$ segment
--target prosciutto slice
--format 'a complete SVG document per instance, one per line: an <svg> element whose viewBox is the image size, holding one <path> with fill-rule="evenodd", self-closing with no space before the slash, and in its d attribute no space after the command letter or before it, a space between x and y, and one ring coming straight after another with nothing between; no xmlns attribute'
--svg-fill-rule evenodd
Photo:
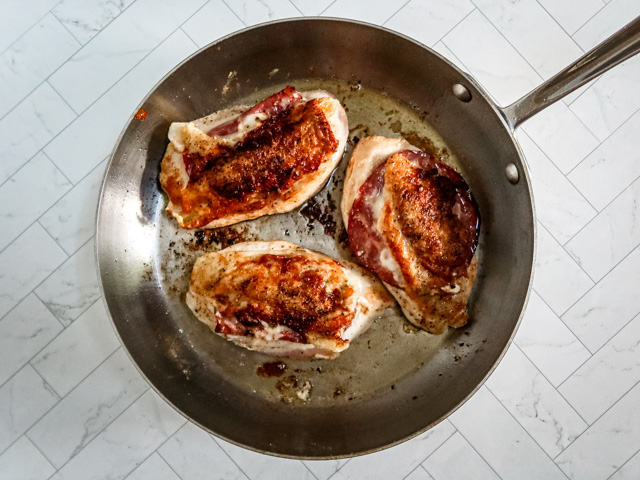
<svg viewBox="0 0 640 480"><path fill-rule="evenodd" d="M441 333L449 326L461 326L467 322L466 304L477 271L475 255L478 241L480 219L476 203L466 182L459 173L439 159L414 148L407 148L407 142L379 137L370 137L360 142L353 154L347 175L343 208L351 248L360 263L379 276L399 302L408 319L413 323L433 333ZM353 180L359 172L369 172L365 179ZM378 152L389 152L382 157Z"/></svg>
<svg viewBox="0 0 640 480"><path fill-rule="evenodd" d="M299 92L292 87L288 87L252 107L241 105L216 112L190 122L173 122L169 128L168 137L170 141L161 164L160 183L169 198L167 213L175 218L182 228L216 228L267 215L291 211L317 193L326 182L343 155L348 133L348 123L345 111L340 102L329 93L322 90Z"/></svg>
<svg viewBox="0 0 640 480"><path fill-rule="evenodd" d="M230 135L238 132L239 125L251 117L260 114L264 114L268 117L276 115L288 109L297 103L302 100L302 95L289 85L283 90L267 98L261 102L250 108L234 119L212 128L207 134L212 137L217 136L221 137Z"/></svg>

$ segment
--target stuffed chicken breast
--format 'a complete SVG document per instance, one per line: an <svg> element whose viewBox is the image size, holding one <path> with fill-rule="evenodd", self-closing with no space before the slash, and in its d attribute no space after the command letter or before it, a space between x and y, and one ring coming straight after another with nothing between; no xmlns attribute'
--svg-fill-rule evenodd
<svg viewBox="0 0 640 480"><path fill-rule="evenodd" d="M348 134L348 124L345 112L339 101L326 91L297 92L292 86L287 88L252 107L241 106L221 111L188 123L172 123L168 135L170 141L161 164L160 184L170 198L166 211L184 228L215 228L266 215L291 211L317 193L326 182L343 155Z"/></svg>
<svg viewBox="0 0 640 480"><path fill-rule="evenodd" d="M423 152L404 140L381 137L369 137L360 141L353 153L348 167L341 207L351 249L362 264L381 279L398 302L408 320L417 326L435 334L443 333L448 326L457 327L465 325L468 318L467 303L477 272L476 248L478 243L479 215L476 204L466 183L459 173L436 158Z"/></svg>
<svg viewBox="0 0 640 480"><path fill-rule="evenodd" d="M270 242L244 242L217 252L205 254L196 261L192 271L186 302L198 319L210 327L212 331L242 347L281 357L304 358L335 358L359 335L369 328L374 319L390 304L391 299L379 281L367 271L349 262L339 261L289 242L274 241Z"/></svg>

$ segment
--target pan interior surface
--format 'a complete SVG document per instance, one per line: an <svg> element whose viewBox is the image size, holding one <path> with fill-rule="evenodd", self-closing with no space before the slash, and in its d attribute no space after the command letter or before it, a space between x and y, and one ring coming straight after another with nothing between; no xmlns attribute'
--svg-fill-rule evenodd
<svg viewBox="0 0 640 480"><path fill-rule="evenodd" d="M131 357L154 388L193 422L232 442L269 454L306 458L341 457L370 452L399 442L441 421L476 389L502 356L515 331L528 292L533 259L533 214L528 179L511 136L482 92L441 58L407 39L373 27L345 21L309 19L265 25L234 35L202 50L165 78L142 104L148 115L146 121L131 120L116 148L104 181L98 217L97 252L105 298L117 331ZM359 139L369 135L402 136L418 147L441 156L464 175L479 205L482 219L479 251L480 271L469 303L470 325L436 337L411 327L397 307L389 309L336 360L296 361L283 359L287 367L281 376L259 376L260 367L276 359L239 348L217 336L195 318L184 302L191 268L197 256L243 240L289 240L335 257L352 259L339 210L344 174L350 153ZM163 212L167 201L157 181L169 124L174 121L188 121L233 105L257 101L289 84L301 91L322 88L334 94L346 107L350 130L347 153L325 188L309 202L288 214L270 216L221 229L200 232L183 230ZM511 186L504 174L504 166L511 161L521 171L521 182ZM455 83L463 83L471 91L472 102L460 102L451 91ZM311 386L309 401L303 401L297 394L306 383Z"/></svg>

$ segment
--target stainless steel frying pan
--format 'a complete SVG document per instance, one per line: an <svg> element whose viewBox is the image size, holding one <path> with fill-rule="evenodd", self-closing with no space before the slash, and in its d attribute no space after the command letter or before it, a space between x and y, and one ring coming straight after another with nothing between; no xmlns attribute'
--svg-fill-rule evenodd
<svg viewBox="0 0 640 480"><path fill-rule="evenodd" d="M401 442L439 423L474 393L497 365L515 334L530 288L534 251L535 223L529 175L512 131L525 119L640 50L640 19L634 22L530 94L505 109L496 105L474 80L425 46L388 30L356 22L330 19L300 19L273 23L251 28L217 41L189 58L163 79L141 104L149 116L143 121L132 119L124 130L113 153L103 182L97 221L96 250L103 291L115 328L131 358L155 390L191 421L226 440L265 453L302 458L335 458L367 453ZM476 197L482 215L479 276L470 301L470 325L438 337L410 328L397 309L392 309L335 361L287 362L282 377L261 376L257 372L268 356L243 350L218 337L196 320L184 303L190 269L198 255L242 239L287 239L344 259L350 257L338 209L346 156L326 188L308 205L288 214L268 217L207 234L181 230L164 213L166 201L157 180L170 122L190 120L235 104L258 100L289 83L301 90L321 87L332 91L348 108L351 132L349 149L365 134L405 135L412 142L440 154L463 173ZM296 384L312 383L311 399L305 403L295 395Z"/></svg>

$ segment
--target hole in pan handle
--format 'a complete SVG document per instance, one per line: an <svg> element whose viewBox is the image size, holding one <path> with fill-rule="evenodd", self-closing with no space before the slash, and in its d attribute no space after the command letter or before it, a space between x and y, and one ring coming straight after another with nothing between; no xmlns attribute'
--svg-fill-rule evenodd
<svg viewBox="0 0 640 480"><path fill-rule="evenodd" d="M521 123L532 116L613 67L640 52L640 16L581 57L576 61L532 91L509 106L500 109L508 125L514 129Z"/></svg>

